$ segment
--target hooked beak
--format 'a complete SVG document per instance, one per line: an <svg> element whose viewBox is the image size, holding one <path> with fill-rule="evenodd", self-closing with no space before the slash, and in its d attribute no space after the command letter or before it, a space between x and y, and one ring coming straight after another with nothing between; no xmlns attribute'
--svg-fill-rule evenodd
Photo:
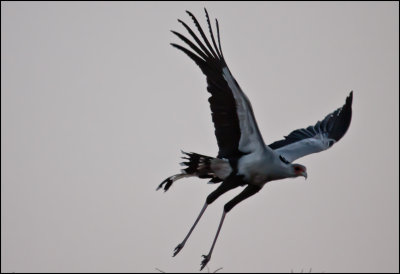
<svg viewBox="0 0 400 274"><path fill-rule="evenodd" d="M305 181L307 178L307 173L305 171L301 173L301 176L305 177Z"/></svg>

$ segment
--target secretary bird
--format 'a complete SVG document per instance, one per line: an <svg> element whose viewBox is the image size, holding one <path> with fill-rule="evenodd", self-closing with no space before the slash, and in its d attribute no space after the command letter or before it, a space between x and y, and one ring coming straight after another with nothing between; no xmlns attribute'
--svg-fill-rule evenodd
<svg viewBox="0 0 400 274"><path fill-rule="evenodd" d="M218 47L216 43L207 10L205 9L206 18L212 43L211 45L195 16L191 12L186 11L193 21L203 41L199 38L187 24L180 20L177 21L182 24L196 43L191 42L188 38L175 31L171 31L185 43L190 49L171 42L172 46L182 51L192 59L206 76L207 82L207 89L210 94L209 100L219 151L217 157L211 157L195 153L182 152L186 161L180 164L186 167L178 174L168 177L158 186L157 190L163 188L166 192L176 180L189 177L205 178L210 179L209 183L222 183L206 199L205 203L193 225L184 239L174 250L173 256L177 255L184 246L190 235L208 206L224 193L239 186L247 186L242 192L224 205L223 212L218 228L209 253L203 256L201 264L201 270L206 266L210 259L226 215L235 205L260 191L265 184L270 181L301 176L307 177L306 167L300 164L292 163L297 159L310 154L323 151L331 147L344 136L350 125L352 113L352 90L347 98L344 105L326 116L323 120L306 128L296 129L283 139L268 145L265 144L258 127L250 102L231 73L225 61L221 47L218 21L216 18L216 26L218 41Z"/></svg>

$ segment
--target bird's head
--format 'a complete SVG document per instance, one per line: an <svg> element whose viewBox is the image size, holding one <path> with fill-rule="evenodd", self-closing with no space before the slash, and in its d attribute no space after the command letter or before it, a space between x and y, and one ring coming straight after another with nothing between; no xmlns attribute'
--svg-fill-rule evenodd
<svg viewBox="0 0 400 274"><path fill-rule="evenodd" d="M306 180L307 178L307 174L306 167L300 164L292 164L291 166L292 170L291 170L293 177L296 177L301 176L305 177Z"/></svg>

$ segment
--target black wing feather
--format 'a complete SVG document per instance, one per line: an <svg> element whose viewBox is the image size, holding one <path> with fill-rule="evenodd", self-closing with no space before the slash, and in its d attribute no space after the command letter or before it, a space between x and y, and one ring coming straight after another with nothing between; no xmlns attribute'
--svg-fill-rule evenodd
<svg viewBox="0 0 400 274"><path fill-rule="evenodd" d="M346 102L344 106L340 109L338 114L336 114L336 119L330 119L332 120L332 124L330 128L328 137L337 141L339 141L345 134L349 127L351 122L352 112L352 106L353 92L351 92L349 96L346 98Z"/></svg>
<svg viewBox="0 0 400 274"><path fill-rule="evenodd" d="M215 41L213 33L212 28L209 17L208 13L206 9L204 9L205 11L207 21L209 29L209 30L213 44L214 47L217 53L218 57L218 58L222 58L222 56L218 49L218 48Z"/></svg>
<svg viewBox="0 0 400 274"><path fill-rule="evenodd" d="M238 157L243 154L238 148L240 139L240 127L236 109L236 103L231 90L223 76L223 68L227 67L226 63L223 57L220 40L218 21L216 21L219 49L217 48L207 11L205 9L208 26L214 47L210 44L199 23L193 14L188 11L187 12L192 19L205 43L205 46L191 29L185 23L180 20L179 21L186 29L196 42L198 46L191 42L184 36L176 32L172 32L176 35L191 48L194 52L176 44L170 44L187 54L200 68L207 78L207 90L211 94L209 101L212 114L212 119L214 124L216 137L219 148L218 157L231 159Z"/></svg>
<svg viewBox="0 0 400 274"><path fill-rule="evenodd" d="M213 48L210 44L200 25L198 21L194 15L191 12L187 11L186 11L192 19L195 24L208 48L212 53L213 57L217 59L219 58L215 52ZM206 14L207 17L207 12L205 8Z"/></svg>

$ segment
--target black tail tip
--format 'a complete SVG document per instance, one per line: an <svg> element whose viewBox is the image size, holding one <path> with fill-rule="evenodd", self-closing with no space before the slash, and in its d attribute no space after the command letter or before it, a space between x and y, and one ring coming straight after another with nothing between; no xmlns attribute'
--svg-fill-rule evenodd
<svg viewBox="0 0 400 274"><path fill-rule="evenodd" d="M156 191L164 187L164 192L165 192L169 189L173 182L172 178L170 177L166 179L157 187Z"/></svg>

